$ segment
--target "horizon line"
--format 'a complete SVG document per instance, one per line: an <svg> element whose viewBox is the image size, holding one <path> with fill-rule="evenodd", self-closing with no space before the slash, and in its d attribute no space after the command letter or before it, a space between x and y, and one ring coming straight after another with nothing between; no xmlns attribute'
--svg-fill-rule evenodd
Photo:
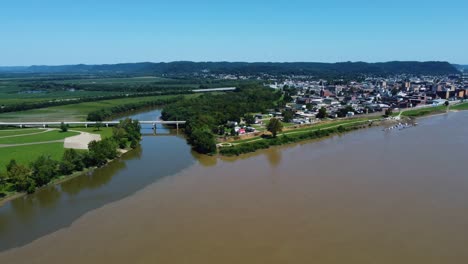
<svg viewBox="0 0 468 264"><path fill-rule="evenodd" d="M338 61L334 62L312 61L250 61L232 61L222 60L216 61L212 60L206 61L177 60L176 60L171 61L162 61L158 62L152 61L123 62L109 63L81 63L59 64L41 64L19 65L0 65L0 68L17 68L40 67L49 67L72 66L82 65L91 66L113 65L126 64L138 64L145 63L154 64L183 62L200 63L246 63L250 64L259 63L285 63L283 64L292 63L319 63L328 64L351 63L362 63L375 64L379 63L402 62L416 62L420 63L435 62L444 62L448 63L452 65L468 65L468 63L452 63L448 61L440 60L400 60L378 61L374 62L362 61Z"/></svg>

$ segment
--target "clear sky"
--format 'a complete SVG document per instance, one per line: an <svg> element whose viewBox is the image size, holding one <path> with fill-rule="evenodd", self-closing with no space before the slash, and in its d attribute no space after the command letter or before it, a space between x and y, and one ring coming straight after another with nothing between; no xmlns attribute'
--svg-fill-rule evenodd
<svg viewBox="0 0 468 264"><path fill-rule="evenodd" d="M468 64L468 1L438 0L372 0L329 0L325 1L303 0L274 1L250 0L220 1L146 0L4 0L0 5L0 65L7 66L41 64L51 65L84 63L91 64L150 61L155 62L182 60L205 61L313 61L328 62L347 61L439 60Z"/></svg>

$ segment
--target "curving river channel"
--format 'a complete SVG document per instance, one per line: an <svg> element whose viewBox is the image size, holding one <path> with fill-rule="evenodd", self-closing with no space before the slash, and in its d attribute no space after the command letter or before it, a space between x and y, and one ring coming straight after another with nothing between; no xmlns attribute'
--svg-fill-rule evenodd
<svg viewBox="0 0 468 264"><path fill-rule="evenodd" d="M380 128L370 128L323 140L273 148L238 158L220 158L194 155L183 137L159 127L156 136L144 136L141 148L94 172L9 202L0 209L0 263L287 263L464 263L468 261L468 177L466 161L468 126L468 112L458 112L418 120L419 127L385 132ZM159 114L157 110L136 116L142 120ZM144 128L142 132L151 133L151 128Z"/></svg>

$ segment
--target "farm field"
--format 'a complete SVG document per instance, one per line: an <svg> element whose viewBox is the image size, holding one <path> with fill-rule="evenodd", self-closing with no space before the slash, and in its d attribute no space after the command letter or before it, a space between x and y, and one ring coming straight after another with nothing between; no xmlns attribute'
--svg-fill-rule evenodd
<svg viewBox="0 0 468 264"><path fill-rule="evenodd" d="M115 99L81 103L49 107L9 113L0 113L0 121L7 122L47 121L85 121L88 113L93 111L130 103L135 103L160 99L166 99L175 97L179 95L163 95L159 96L136 97ZM193 95L185 95L189 97Z"/></svg>

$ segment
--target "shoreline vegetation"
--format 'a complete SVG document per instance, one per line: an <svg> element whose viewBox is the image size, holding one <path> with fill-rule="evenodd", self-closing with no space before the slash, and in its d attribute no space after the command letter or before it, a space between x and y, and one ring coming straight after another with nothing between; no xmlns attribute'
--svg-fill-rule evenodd
<svg viewBox="0 0 468 264"><path fill-rule="evenodd" d="M164 108L162 112L162 120L178 119L187 121L185 129L187 140L194 150L202 154L232 156L253 152L260 149L265 149L270 147L312 139L318 139L339 133L343 133L363 127L379 124L385 117L389 117L387 123L392 117L399 118L414 118L448 111L448 109L457 110L467 109L467 103L461 103L448 106L440 106L417 108L402 109L400 113L392 114L391 110L381 115L366 115L329 121L322 121L316 124L301 126L295 129L286 119L286 115L282 121L272 117L267 123L266 129L269 133L261 130L260 135L245 139L240 138L234 127L243 122L248 126L254 125L254 114L263 115L270 112L266 109L273 109L277 112L293 99L291 97L293 93L287 90L283 92L254 85L243 85L231 93L219 95L205 95L195 98L181 100ZM269 126L272 120L276 121L276 128ZM327 120L325 111L319 119ZM281 114L289 113L293 115L291 111L285 111Z"/></svg>
<svg viewBox="0 0 468 264"><path fill-rule="evenodd" d="M353 121L353 119L345 119L337 121L332 121L328 123L311 125L304 128L292 129L286 131L282 134L276 137L266 134L243 140L242 139L228 142L230 144L219 144L219 155L226 156L238 156L242 154L251 153L263 149L267 149L272 146L276 146L300 142L308 140L323 139L334 135L347 133L358 129L376 126L381 126L389 121L382 116L378 118L375 117L361 118L357 121ZM418 109L402 110L401 118L409 122L418 117L426 117L446 113L453 111L468 110L468 102L463 102L449 107L445 106L438 106ZM397 113L392 115L394 117L400 115ZM395 122L394 119L389 122Z"/></svg>
<svg viewBox="0 0 468 264"><path fill-rule="evenodd" d="M137 147L141 138L141 127L138 121L128 118L120 121L120 124L113 128L111 137L107 137L100 141L93 141L89 143L89 150L84 150L66 149L61 159L58 161L46 155L42 155L27 165L17 163L15 159L10 160L6 167L6 172L0 172L0 207L5 201L13 199L27 193L33 193L38 189L51 184L56 184L88 172L96 168L104 166L109 162L119 157L128 151Z"/></svg>
<svg viewBox="0 0 468 264"><path fill-rule="evenodd" d="M220 125L230 120L239 121L250 113L261 112L269 108L284 106L289 98L288 93L284 94L252 84L242 86L233 93L207 94L196 96L186 96L182 95L142 102L125 104L88 112L88 120L98 121L146 108L165 105L162 114L162 120L175 119L188 121L184 130L187 137L188 143L198 152L209 155L236 156L276 146L316 139L321 139L334 135L350 132L358 129L382 125L383 117L364 117L335 120L298 128L287 127L284 132L274 137L264 133L259 136L217 144L216 136L226 133ZM0 184L5 185L0 190L0 207L8 200L13 199L47 185L60 183L98 168L119 157L127 151L136 147L141 136L138 122L126 118L122 123L135 124L133 133L138 130L138 135L128 136L128 131L120 125L113 129L112 136L99 142L94 142L89 151L81 152L67 149L61 161L55 161L45 156L38 159L39 167L34 169L32 162L29 167L17 164L13 161L7 166L11 169L5 174L0 174ZM464 102L449 107L441 106L427 108L403 110L402 116L406 118L413 118L460 110L468 110L468 103ZM38 173L42 166L55 166L54 175L44 176L49 178L44 182L36 182L25 176ZM89 161L91 152L98 156L98 160ZM66 165L70 166L68 173L56 173L65 169ZM4 191L13 186L19 186L18 190ZM73 168L74 162L85 165ZM20 175L15 177L19 182L12 182L15 173ZM221 114L217 109L225 109Z"/></svg>

